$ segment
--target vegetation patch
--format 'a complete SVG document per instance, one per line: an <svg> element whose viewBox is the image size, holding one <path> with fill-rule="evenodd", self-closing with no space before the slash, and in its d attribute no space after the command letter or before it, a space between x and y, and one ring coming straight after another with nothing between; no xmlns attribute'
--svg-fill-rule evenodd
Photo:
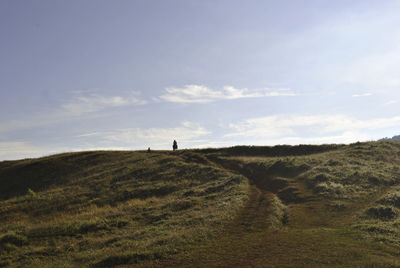
<svg viewBox="0 0 400 268"><path fill-rule="evenodd" d="M28 240L27 239L24 235L15 233L16 232L9 232L0 236L0 246L7 244L11 244L19 247L24 245L27 244Z"/></svg>
<svg viewBox="0 0 400 268"><path fill-rule="evenodd" d="M159 258L164 255L188 249L214 236L228 221L232 219L248 199L248 182L246 178L217 167L204 156L195 152L178 151L173 153L152 151L151 153L139 152L87 152L56 155L39 159L15 161L0 166L0 185L7 186L0 189L0 196L4 198L0 203L0 230L1 238L0 247L7 250L0 257L0 262L10 262L20 266L86 266L90 264L106 267L110 265L132 264ZM31 178L35 179L37 174L43 177L34 183L27 183ZM39 172L32 177L32 172Z"/></svg>
<svg viewBox="0 0 400 268"><path fill-rule="evenodd" d="M253 147L245 146L218 149L140 152L119 151L69 153L34 159L0 162L0 266L33 267L136 267L262 267L267 263L272 266L287 267L295 265L307 267L362 267L366 266L391 267L398 266L400 235L400 144L389 142L368 142L346 145Z"/></svg>
<svg viewBox="0 0 400 268"><path fill-rule="evenodd" d="M400 208L400 191L398 190L396 190L388 193L384 196L378 201L381 204L386 205L393 206L397 208Z"/></svg>
<svg viewBox="0 0 400 268"><path fill-rule="evenodd" d="M278 192L278 194L277 194L281 200L283 200L286 204L291 203L299 203L304 201L304 198L300 196L299 190L297 188L293 187L288 187Z"/></svg>
<svg viewBox="0 0 400 268"><path fill-rule="evenodd" d="M381 243L383 242L387 243L400 244L400 231L399 224L398 220L390 221L374 221L368 220L353 226L354 228L362 231L369 235L373 239Z"/></svg>
<svg viewBox="0 0 400 268"><path fill-rule="evenodd" d="M111 256L107 257L100 261L92 265L91 266L91 267L96 268L101 268L112 267L120 265L124 265L135 264L140 263L140 262L145 260L160 259L163 257L162 254L152 253L130 253L132 254L127 254Z"/></svg>
<svg viewBox="0 0 400 268"><path fill-rule="evenodd" d="M37 238L60 236L74 236L88 233L89 232L95 232L101 230L107 229L109 228L107 224L104 220L98 219L94 219L92 220L82 221L70 223L63 223L59 225L45 225L37 227L31 228L26 232L28 237Z"/></svg>
<svg viewBox="0 0 400 268"><path fill-rule="evenodd" d="M276 195L273 195L271 199L269 213L269 218L271 222L271 227L276 228L278 228L282 226L287 224L289 221L289 217L287 207Z"/></svg>
<svg viewBox="0 0 400 268"><path fill-rule="evenodd" d="M383 206L379 206L370 208L366 211L366 215L372 218L374 218L384 220L390 220L394 219L398 216L398 212L395 208L391 207Z"/></svg>

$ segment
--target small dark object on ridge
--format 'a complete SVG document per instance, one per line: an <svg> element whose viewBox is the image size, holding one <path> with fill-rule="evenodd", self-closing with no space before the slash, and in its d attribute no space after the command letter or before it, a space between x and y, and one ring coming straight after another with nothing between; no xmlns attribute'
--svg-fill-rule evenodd
<svg viewBox="0 0 400 268"><path fill-rule="evenodd" d="M176 140L174 140L173 143L173 151L177 150L178 148L178 146Z"/></svg>
<svg viewBox="0 0 400 268"><path fill-rule="evenodd" d="M150 153L151 151L150 147L148 147L147 152Z"/></svg>

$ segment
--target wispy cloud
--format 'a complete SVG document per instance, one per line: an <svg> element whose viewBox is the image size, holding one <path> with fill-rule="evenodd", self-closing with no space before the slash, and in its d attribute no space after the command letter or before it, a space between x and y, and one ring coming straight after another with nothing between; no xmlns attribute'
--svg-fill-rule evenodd
<svg viewBox="0 0 400 268"><path fill-rule="evenodd" d="M282 138L303 136L310 132L314 140L319 136L328 137L342 136L346 133L356 133L360 137L364 137L361 132L369 130L375 130L398 126L400 126L400 116L385 118L380 118L363 120L345 115L316 115L318 116L307 115L303 116L299 115L275 115L271 116L248 119L238 123L230 124L229 128L234 131L224 136L227 137L250 137L262 139L276 138L277 137Z"/></svg>
<svg viewBox="0 0 400 268"><path fill-rule="evenodd" d="M248 142L246 144L265 146L267 145L271 146L281 144L295 145L302 144L333 144L331 143L342 144L340 143L346 144L358 141L366 141L375 139L370 134L354 131L350 131L348 132L344 132L336 135L318 136L312 137L314 136L303 137L305 136L296 136L296 135L284 137L277 137L265 139L255 139ZM230 141L231 146L236 145L235 141Z"/></svg>
<svg viewBox="0 0 400 268"><path fill-rule="evenodd" d="M221 90L215 90L203 85L187 85L182 88L174 87L169 87L165 89L165 93L160 96L159 99L165 101L169 102L182 103L205 103L212 102L218 100L223 100L247 98L273 97L284 96L296 96L296 94L288 89L270 89L268 88L260 90L250 90L246 88L242 89L238 89L231 86L226 86Z"/></svg>
<svg viewBox="0 0 400 268"><path fill-rule="evenodd" d="M362 94L353 94L352 97L357 97L355 98L360 97L366 97L374 95L371 93L364 93Z"/></svg>
<svg viewBox="0 0 400 268"><path fill-rule="evenodd" d="M96 112L123 106L138 105L146 104L146 101L140 99L140 92L132 92L125 96L107 96L96 93L90 92L90 94L84 93L86 92L77 91L72 99L51 110L46 113L33 115L29 115L22 119L18 120L11 120L0 125L0 133L27 128L39 127L61 122L61 121L81 119L83 115L90 116L96 116Z"/></svg>
<svg viewBox="0 0 400 268"><path fill-rule="evenodd" d="M0 161L7 160L14 160L19 159L41 157L53 154L68 152L88 151L101 150L126 150L133 149L126 146L114 146L110 145L106 146L99 145L79 144L70 145L54 144L34 145L33 143L26 141L9 141L5 142L0 142Z"/></svg>
<svg viewBox="0 0 400 268"><path fill-rule="evenodd" d="M17 159L39 156L43 155L43 149L42 149L37 146L35 146L28 142L20 141L9 141L5 142L0 142L0 160Z"/></svg>
<svg viewBox="0 0 400 268"><path fill-rule="evenodd" d="M143 148L152 147L160 149L165 149L169 148L175 138L180 144L186 146L190 146L194 143L196 143L198 138L211 134L211 132L200 125L196 123L186 121L176 127L166 128L135 128L119 129L111 131L90 133L79 135L78 138L100 139L105 144L113 144L113 146L127 146L127 148Z"/></svg>
<svg viewBox="0 0 400 268"><path fill-rule="evenodd" d="M383 104L386 105L391 105L396 104L399 102L396 100L393 100L389 101Z"/></svg>
<svg viewBox="0 0 400 268"><path fill-rule="evenodd" d="M87 96L77 96L71 101L67 103L62 104L62 109L69 115L80 115L95 112L109 108L125 106L132 105L141 105L146 103L146 101L139 99L138 96L139 94L135 92L129 96L105 96L97 94L91 94Z"/></svg>

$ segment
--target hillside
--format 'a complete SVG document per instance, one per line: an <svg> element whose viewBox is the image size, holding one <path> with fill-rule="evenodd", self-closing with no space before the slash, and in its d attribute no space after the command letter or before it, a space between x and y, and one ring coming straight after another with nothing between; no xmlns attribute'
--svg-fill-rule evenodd
<svg viewBox="0 0 400 268"><path fill-rule="evenodd" d="M340 266L350 267L367 265L386 267L400 265L400 143L383 141L347 145L251 147L246 146L218 149L143 152L115 152L103 151L61 154L43 158L0 162L0 266L63 267L89 266L94 267L125 266L182 267L241 267Z"/></svg>
<svg viewBox="0 0 400 268"><path fill-rule="evenodd" d="M397 136L393 136L392 138L385 138L382 140L389 141L393 141L400 142L400 135L395 135Z"/></svg>

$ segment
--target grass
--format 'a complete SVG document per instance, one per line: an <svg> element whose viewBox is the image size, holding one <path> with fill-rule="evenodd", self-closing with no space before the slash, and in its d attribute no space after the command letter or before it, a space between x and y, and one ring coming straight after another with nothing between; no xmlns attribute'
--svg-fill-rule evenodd
<svg viewBox="0 0 400 268"><path fill-rule="evenodd" d="M1 263L10 263L26 266L56 265L75 266L81 265L98 267L121 263L135 263L141 260L159 258L190 247L212 236L217 229L235 215L234 211L239 209L247 199L248 183L244 177L213 166L189 161L190 157L195 157L195 153L188 152L183 154L131 152L89 152L85 153L64 154L38 159L9 162L0 170L0 181L2 185L11 185L1 189L0 222L1 245L10 244L19 248L11 251L2 246ZM40 174L47 177L38 179L36 172L41 167ZM60 177L53 177L54 172L60 172Z"/></svg>
<svg viewBox="0 0 400 268"><path fill-rule="evenodd" d="M215 158L224 167L235 170L249 177L254 188L265 193L265 198L271 198L266 202L254 197L244 209L245 213L238 216L231 226L226 228L222 236L205 244L193 251L173 257L173 261L168 261L159 266L245 267L399 267L399 245L400 227L397 209L397 190L400 183L400 177L398 172L400 145L395 143L372 142L354 144L315 154L267 156L237 154L229 156L225 154ZM285 206L283 212L285 224L281 224L280 228L266 228L272 225L265 213L270 217L276 209L276 196ZM242 225L253 227L242 229Z"/></svg>
<svg viewBox="0 0 400 268"><path fill-rule="evenodd" d="M132 267L189 267L311 267L398 267L400 263L400 143L383 141L345 145L252 147L244 146L218 149L190 150L171 152L89 152L61 154L43 158L0 162L0 266L61 267Z"/></svg>

